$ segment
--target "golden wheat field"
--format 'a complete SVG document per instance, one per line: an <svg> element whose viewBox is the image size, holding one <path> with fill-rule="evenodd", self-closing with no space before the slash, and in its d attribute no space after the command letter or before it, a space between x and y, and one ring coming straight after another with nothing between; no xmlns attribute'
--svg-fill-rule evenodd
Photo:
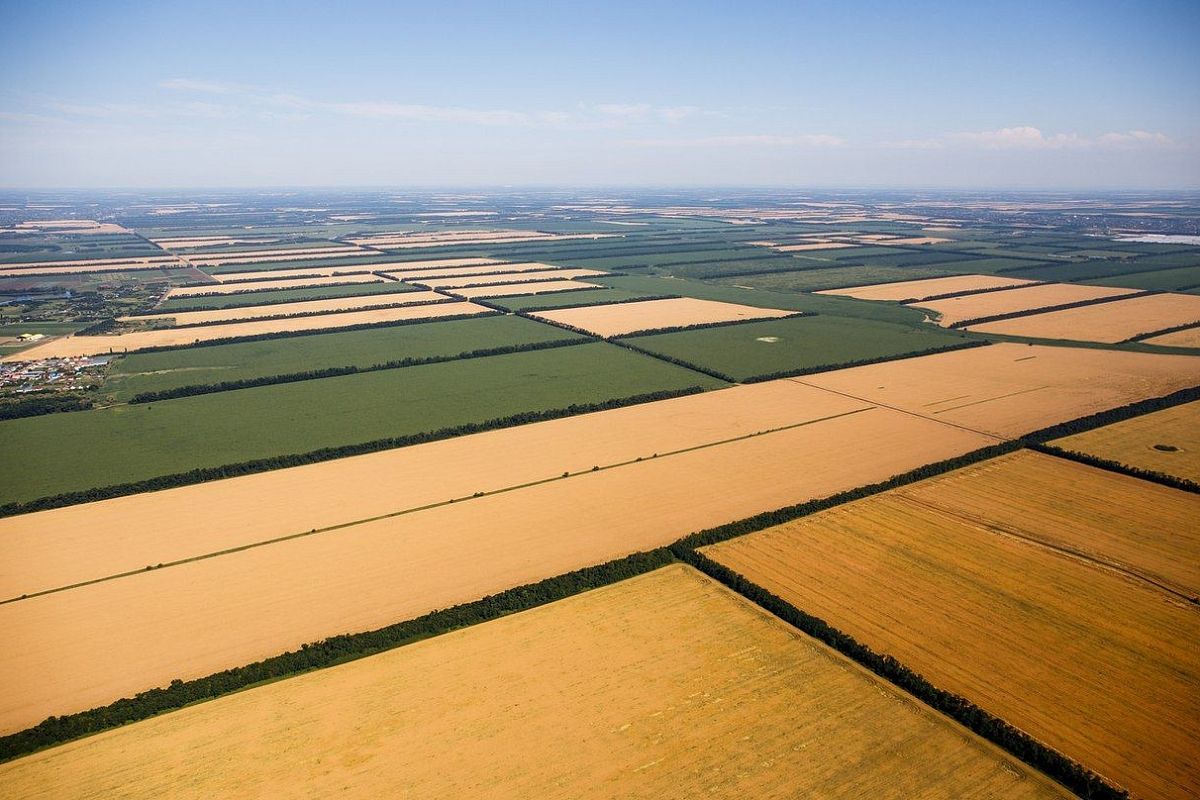
<svg viewBox="0 0 1200 800"><path fill-rule="evenodd" d="M1000 437L1012 438L1055 424L1148 398L1160 396L1200 384L1200 356L1166 355L1005 343L823 373L794 379L815 386Z"/></svg>
<svg viewBox="0 0 1200 800"><path fill-rule="evenodd" d="M1162 473L1200 483L1200 400L1152 413L1058 440L1050 443L1063 449L1098 457L1144 470Z"/></svg>
<svg viewBox="0 0 1200 800"><path fill-rule="evenodd" d="M1143 343L1164 346L1194 348L1200 348L1200 327L1193 327L1145 339Z"/></svg>
<svg viewBox="0 0 1200 800"><path fill-rule="evenodd" d="M486 285L448 289L444 291L469 299L516 296L604 288L600 285L576 280L541 280L536 282Z"/></svg>
<svg viewBox="0 0 1200 800"><path fill-rule="evenodd" d="M1182 800L1200 792L1200 652L1195 648L1200 622L1194 603L1160 585L1158 578L1196 587L1197 496L1037 454L1018 453L707 548L705 554L803 610L821 618L879 652L892 655L942 689L958 693L1142 798Z"/></svg>
<svg viewBox="0 0 1200 800"><path fill-rule="evenodd" d="M970 331L1038 338L1115 343L1143 334L1179 326L1200 323L1200 295L1162 293L1070 309L969 326Z"/></svg>
<svg viewBox="0 0 1200 800"><path fill-rule="evenodd" d="M1072 284L1050 283L1016 287L997 291L966 295L916 303L921 309L935 312L941 326L950 326L968 320L1004 314L1023 312L1077 302L1134 294L1139 291L1130 289Z"/></svg>
<svg viewBox="0 0 1200 800"><path fill-rule="evenodd" d="M674 798L917 797L953 800L1069 797L1053 783L695 571L676 565L534 609L339 666L245 691L0 765L0 786L22 798L207 798L215 796L470 797Z"/></svg>
<svg viewBox="0 0 1200 800"><path fill-rule="evenodd" d="M441 302L447 299L447 295L432 291L407 291L390 294L376 294L344 297L322 300L303 301L192 311L161 312L131 317L117 318L123 322L154 321L172 320L176 326L182 326L302 314L326 314L367 309Z"/></svg>
<svg viewBox="0 0 1200 800"><path fill-rule="evenodd" d="M1033 282L1028 280L985 275L957 275L947 277L897 282L819 291L814 293L853 297L858 299L886 301L917 300L961 292L1022 286Z"/></svg>
<svg viewBox="0 0 1200 800"><path fill-rule="evenodd" d="M326 286L365 283L380 283L385 279L370 273L320 275L305 271L305 276L291 277L267 275L260 280L252 280L205 284L196 286L174 287L168 290L165 298L233 294L252 291L266 291L318 286ZM257 277L264 273L252 273Z"/></svg>
<svg viewBox="0 0 1200 800"><path fill-rule="evenodd" d="M334 634L370 630L513 587L666 544L692 532L866 484L988 445L986 437L886 409L870 408L786 429L550 481L350 525L331 530L0 605L0 633L8 645L0 655L0 684L12 690L0 696L0 731L18 730L55 714L83 710L176 678L198 677L275 654Z"/></svg>
<svg viewBox="0 0 1200 800"><path fill-rule="evenodd" d="M607 274L603 271L590 269L560 269L551 267L544 270L523 272L508 272L500 271L487 274L459 275L455 277L428 277L415 280L422 285L434 288L446 288L469 287L522 282L530 283L542 280L560 279L569 280Z"/></svg>
<svg viewBox="0 0 1200 800"><path fill-rule="evenodd" d="M666 299L601 305L536 312L532 316L587 331L601 337L618 336L638 331L721 322L773 318L793 315L793 311L760 308L731 303L687 298Z"/></svg>

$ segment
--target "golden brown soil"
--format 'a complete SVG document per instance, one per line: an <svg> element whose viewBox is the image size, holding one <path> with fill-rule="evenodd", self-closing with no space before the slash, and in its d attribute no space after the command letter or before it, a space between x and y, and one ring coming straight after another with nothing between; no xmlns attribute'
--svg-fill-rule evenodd
<svg viewBox="0 0 1200 800"><path fill-rule="evenodd" d="M918 307L932 311L939 316L939 325L948 326L965 320L1025 311L1089 300L1133 294L1141 290L1074 284L1050 283L916 303Z"/></svg>
<svg viewBox="0 0 1200 800"><path fill-rule="evenodd" d="M390 294L382 294L342 297L326 300L304 301L187 312L168 312L132 317L121 317L121 321L161 320L172 319L179 326L222 321L228 321L285 315L316 313L327 313L402 305L409 305L447 300L446 295L431 291L413 291Z"/></svg>
<svg viewBox="0 0 1200 800"><path fill-rule="evenodd" d="M367 274L334 275L276 280L263 280L229 283L217 283L191 287L176 287L168 290L166 297L176 297L215 294L231 294L250 291L270 290L355 283L376 283L385 280L377 275Z"/></svg>
<svg viewBox="0 0 1200 800"><path fill-rule="evenodd" d="M1041 338L1114 343L1145 333L1186 324L1200 323L1200 295L1166 293L1128 299L1092 306L1088 306L971 326L970 331Z"/></svg>
<svg viewBox="0 0 1200 800"><path fill-rule="evenodd" d="M636 331L728 321L774 318L792 315L793 311L759 308L737 304L688 298L678 298L603 305L538 312L533 316L585 330L602 337L618 336Z"/></svg>
<svg viewBox="0 0 1200 800"><path fill-rule="evenodd" d="M869 410L729 442L389 517L0 605L0 631L7 645L0 656L0 732L22 729L49 716L92 707L176 678L192 678L253 661L338 633L373 629L513 587L671 542L691 532L865 484L987 445L988 438L883 408ZM338 503L353 503L354 489L338 494Z"/></svg>
<svg viewBox="0 0 1200 800"><path fill-rule="evenodd" d="M1200 348L1200 327L1193 327L1187 329L1157 336L1143 340L1147 344L1177 347Z"/></svg>
<svg viewBox="0 0 1200 800"><path fill-rule="evenodd" d="M571 280L543 281L538 282L496 285L491 286L487 285L451 289L447 291L466 298L481 298L551 293L584 289L605 288L601 285Z"/></svg>
<svg viewBox="0 0 1200 800"><path fill-rule="evenodd" d="M548 279L570 280L582 277L588 277L608 274L604 271L589 269L558 269L550 268L543 271L515 272L504 272L476 275L465 275L460 277L430 278L416 280L419 284L435 288L449 288L479 286L508 283L528 283Z"/></svg>
<svg viewBox="0 0 1200 800"><path fill-rule="evenodd" d="M1013 286L1022 286L1033 282L1027 280L984 275L961 275L947 277L889 283L819 291L814 294L826 294L852 297L865 300L894 301L913 299L921 299L953 293Z"/></svg>
<svg viewBox="0 0 1200 800"><path fill-rule="evenodd" d="M1003 343L826 373L794 379L810 385L822 387L926 417L1011 439L1054 424L1200 384L1200 356L1168 355Z"/></svg>
<svg viewBox="0 0 1200 800"><path fill-rule="evenodd" d="M131 351L148 347L171 345L186 345L198 341L255 335L280 331L314 330L407 319L430 318L449 315L483 313L489 309L466 302L452 302L441 304L355 311L343 313L275 320L264 320L186 328L172 328L107 336L66 336L0 359L6 361L94 355Z"/></svg>
<svg viewBox="0 0 1200 800"><path fill-rule="evenodd" d="M1182 553L1191 561L1189 582L1195 582L1198 548L1194 525L1199 501L1196 496L1035 453L1018 454L840 507L706 549L706 554L803 610L824 620L879 652L892 655L942 689L960 694L1143 798L1191 798L1200 790L1200 652L1196 648L1200 618L1194 605L1157 586L1105 566L1102 561L1138 560L1134 567L1161 567ZM1047 546L1043 542L1086 548L1099 562ZM1175 539L1178 530L1192 527L1186 542Z"/></svg>
<svg viewBox="0 0 1200 800"><path fill-rule="evenodd" d="M92 737L0 766L0 783L23 798L293 797L686 798L874 797L879 798L1064 798L1069 795L1043 777L689 568L677 565L554 603L353 662L254 689Z"/></svg>
<svg viewBox="0 0 1200 800"><path fill-rule="evenodd" d="M1091 455L1144 470L1166 474L1200 483L1200 400L1156 412L1051 442L1055 446L1072 451ZM1159 445L1174 449L1158 449Z"/></svg>

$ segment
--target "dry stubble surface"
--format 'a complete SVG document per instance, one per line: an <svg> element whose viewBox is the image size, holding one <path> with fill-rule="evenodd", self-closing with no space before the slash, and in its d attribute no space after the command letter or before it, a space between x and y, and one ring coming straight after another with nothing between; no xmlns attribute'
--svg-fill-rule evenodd
<svg viewBox="0 0 1200 800"><path fill-rule="evenodd" d="M687 567L674 566L535 609L354 662L257 688L72 743L0 767L0 782L18 797L42 798L270 796L277 797L343 796L648 798L869 796L883 798L1059 798L1069 796L1049 781Z"/></svg>
<svg viewBox="0 0 1200 800"><path fill-rule="evenodd" d="M123 317L121 321L163 320L172 319L177 326L298 314L320 313L324 314L370 308L438 302L446 300L448 296L432 291L410 291L391 294L379 294L341 297L332 299L279 303L268 305L236 307L195 311L163 312L133 317Z"/></svg>
<svg viewBox="0 0 1200 800"><path fill-rule="evenodd" d="M1022 286L1032 282L1028 280L985 275L963 275L929 279L898 282L820 291L814 293L846 296L867 300L890 301L918 299L954 293L986 289Z"/></svg>
<svg viewBox="0 0 1200 800"><path fill-rule="evenodd" d="M295 277L276 280L266 277L266 273L251 273L255 276L264 276L263 280L227 283L216 283L185 287L177 287L167 290L167 298L217 294L221 295L264 290L275 290L304 287L361 283L377 283L385 280L378 276L368 273L328 275L319 275L317 271L305 271L300 272L311 277Z"/></svg>
<svg viewBox="0 0 1200 800"><path fill-rule="evenodd" d="M866 484L990 444L989 438L886 409L869 409L824 421L432 508L1 605L0 631L8 645L0 657L0 684L11 689L0 698L0 731L19 730L52 715L86 709L176 678L192 678L249 662L335 634L373 629L516 586L669 543L691 532Z"/></svg>
<svg viewBox="0 0 1200 800"><path fill-rule="evenodd" d="M746 306L738 304L688 298L667 299L602 305L538 312L532 316L560 323L604 337L619 336L637 331L702 324L790 316L796 312Z"/></svg>
<svg viewBox="0 0 1200 800"><path fill-rule="evenodd" d="M1143 798L1186 799L1200 791L1200 655L1195 647L1200 621L1195 605L1153 584L1100 563L1126 561L1147 574L1169 570L1171 559L1187 558L1174 577L1195 587L1198 548L1195 532L1173 539L1196 518L1196 496L1044 456L1023 452L843 506L706 549L707 555L789 602L919 672L938 687L962 695ZM1096 558L1081 557L1050 545L1089 550ZM1058 525L1064 518L1079 519L1080 525Z"/></svg>
<svg viewBox="0 0 1200 800"><path fill-rule="evenodd" d="M1152 472L1158 472L1200 483L1200 400L1156 412L1051 442L1055 446L1068 450L1094 456ZM1175 449L1160 449L1157 445Z"/></svg>
<svg viewBox="0 0 1200 800"><path fill-rule="evenodd" d="M1052 283L1003 290L915 303L919 308L931 311L938 315L938 323L945 327L966 320L1027 311L1078 302L1138 293L1136 289Z"/></svg>
<svg viewBox="0 0 1200 800"><path fill-rule="evenodd" d="M1200 295L1166 293L1120 300L1113 302L1033 315L972 326L967 329L978 332L1039 338L1116 343L1144 333L1200 322Z"/></svg>

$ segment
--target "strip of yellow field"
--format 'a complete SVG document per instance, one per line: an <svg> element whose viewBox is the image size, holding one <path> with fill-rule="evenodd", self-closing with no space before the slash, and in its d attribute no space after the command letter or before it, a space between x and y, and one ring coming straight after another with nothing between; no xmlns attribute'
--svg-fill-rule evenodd
<svg viewBox="0 0 1200 800"><path fill-rule="evenodd" d="M1200 401L1159 411L1051 442L1054 446L1070 451L1093 456L1151 472L1156 472L1200 483Z"/></svg>
<svg viewBox="0 0 1200 800"><path fill-rule="evenodd" d="M532 231L503 230L499 231L476 231L437 232L431 233L403 233L383 234L346 240L354 244L391 250L449 245L490 244L501 244L531 241L559 241L566 240L611 238L619 234L557 234Z"/></svg>
<svg viewBox="0 0 1200 800"><path fill-rule="evenodd" d="M1200 327L1193 327L1141 340L1146 344L1175 347L1200 348Z"/></svg>
<svg viewBox="0 0 1200 800"><path fill-rule="evenodd" d="M106 336L67 336L3 357L2 361L32 360L55 357L92 356L128 352L150 347L191 345L196 342L280 332L314 330L415 319L467 314L488 313L489 309L467 302L448 302L432 305L387 308L281 319L249 321L220 325L186 328L171 328Z"/></svg>
<svg viewBox="0 0 1200 800"><path fill-rule="evenodd" d="M112 269L113 265L121 265L121 268L135 268L139 265L178 263L179 259L170 255L155 256L108 258L67 259L51 261L13 262L0 264L0 272L26 270L34 267L39 271L43 268L60 268L102 266L107 269ZM123 265L133 265L128 267Z"/></svg>
<svg viewBox="0 0 1200 800"><path fill-rule="evenodd" d="M244 292L273 290L317 286L383 282L384 278L368 273L362 274L343 274L309 277L300 277L282 280L266 280L231 283L217 283L186 287L175 287L167 291L166 297L188 297L202 295L223 295Z"/></svg>
<svg viewBox="0 0 1200 800"><path fill-rule="evenodd" d="M373 629L520 585L668 543L694 531L866 484L987 445L987 437L885 409L871 409L797 427L391 517L0 605L0 631L7 645L0 655L0 733L23 729L49 716L94 707L176 678L189 679L255 660L339 633Z"/></svg>
<svg viewBox="0 0 1200 800"><path fill-rule="evenodd" d="M478 492L494 492L558 477L721 442L870 408L865 403L788 381L771 381L482 433L354 457L0 519L4 558L0 558L0 601L164 563L468 497Z"/></svg>
<svg viewBox="0 0 1200 800"><path fill-rule="evenodd" d="M148 259L116 260L102 259L78 262L50 262L32 263L20 265L8 264L0 266L0 277L19 277L25 274L69 274L99 272L119 272L143 270L158 270L170 268L185 268L189 266L174 257L165 258L156 257Z"/></svg>
<svg viewBox="0 0 1200 800"><path fill-rule="evenodd" d="M262 263L283 262L297 260L312 260L320 258L343 258L355 255L372 255L371 251L352 246L337 246L314 249L271 251L249 251L234 253L230 252L186 254L182 257L190 263L197 266L216 266L239 263Z"/></svg>
<svg viewBox="0 0 1200 800"><path fill-rule="evenodd" d="M846 796L1011 800L1070 796L1059 787L839 656L687 567L676 565L555 603L353 662L275 683L108 732L0 766L0 783L23 798L208 798L220 796L461 797L713 797L717 798ZM353 780L329 764L355 764Z"/></svg>
<svg viewBox="0 0 1200 800"><path fill-rule="evenodd" d="M1053 312L1044 313L970 326L968 330L979 332L1040 338L1115 343L1149 332L1183 325L1200 324L1200 295L1163 293Z"/></svg>
<svg viewBox="0 0 1200 800"><path fill-rule="evenodd" d="M948 326L967 320L1028 311L1079 302L1135 294L1142 290L1075 284L1050 283L920 302L914 305L938 314L938 324Z"/></svg>
<svg viewBox="0 0 1200 800"><path fill-rule="evenodd" d="M946 277L897 282L819 291L814 293L853 297L857 299L883 301L922 300L926 298L963 292L1023 286L1034 282L1029 280L986 275L958 275Z"/></svg>
<svg viewBox="0 0 1200 800"><path fill-rule="evenodd" d="M447 295L432 291L409 291L390 294L377 294L341 297L327 300L301 301L267 305L236 307L188 312L166 312L139 316L118 318L123 322L174 320L174 325L181 326L301 314L329 314L346 311L437 302L447 300Z"/></svg>
<svg viewBox="0 0 1200 800"><path fill-rule="evenodd" d="M447 290L458 296L470 299L539 294L601 288L606 288L599 284L595 284L573 280L549 281L542 280L537 282L479 286L458 288Z"/></svg>
<svg viewBox="0 0 1200 800"><path fill-rule="evenodd" d="M414 262L410 265L404 265L404 269L389 269L387 275L402 280L422 278L435 278L447 275L479 275L493 273L509 273L547 271L557 269L554 265L537 262L524 262L514 263L494 262L483 265L459 268L453 266L437 268L430 268L426 262Z"/></svg>
<svg viewBox="0 0 1200 800"><path fill-rule="evenodd" d="M1183 800L1200 792L1200 732L1195 723L1200 717L1200 615L1193 604L1138 576L1170 574L1174 580L1196 586L1200 544L1194 525L1200 502L1195 495L1039 454L1020 452L707 548L705 554L790 603L856 638L877 652L891 655L942 689L959 694L1144 799Z"/></svg>
<svg viewBox="0 0 1200 800"><path fill-rule="evenodd" d="M481 286L496 284L528 282L553 279L571 280L583 277L590 277L609 274L601 270L587 269L562 269L551 268L541 271L517 272L508 272L441 278L427 278L417 281L422 285L434 288L451 288Z"/></svg>
<svg viewBox="0 0 1200 800"><path fill-rule="evenodd" d="M856 244L843 242L813 242L799 244L777 245L772 248L783 253L840 249L855 247L860 246Z"/></svg>
<svg viewBox="0 0 1200 800"><path fill-rule="evenodd" d="M1013 438L1054 424L1141 400L1200 385L1200 356L1147 354L1130 352L1005 343L818 374L794 380L914 414L1006 438Z"/></svg>
<svg viewBox="0 0 1200 800"><path fill-rule="evenodd" d="M532 316L589 332L602 337L612 337L640 331L702 324L783 317L793 315L793 311L754 307L731 303L689 298L668 299L601 305L536 312Z"/></svg>

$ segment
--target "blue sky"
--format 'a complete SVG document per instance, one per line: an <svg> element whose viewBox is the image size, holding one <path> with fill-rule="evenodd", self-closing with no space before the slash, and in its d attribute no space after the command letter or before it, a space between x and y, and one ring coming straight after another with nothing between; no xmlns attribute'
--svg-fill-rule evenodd
<svg viewBox="0 0 1200 800"><path fill-rule="evenodd" d="M368 185L718 185L1171 188L1200 186L1200 6L1195 2L782 3L595 3L15 2L0 0L0 186L17 187Z"/></svg>

